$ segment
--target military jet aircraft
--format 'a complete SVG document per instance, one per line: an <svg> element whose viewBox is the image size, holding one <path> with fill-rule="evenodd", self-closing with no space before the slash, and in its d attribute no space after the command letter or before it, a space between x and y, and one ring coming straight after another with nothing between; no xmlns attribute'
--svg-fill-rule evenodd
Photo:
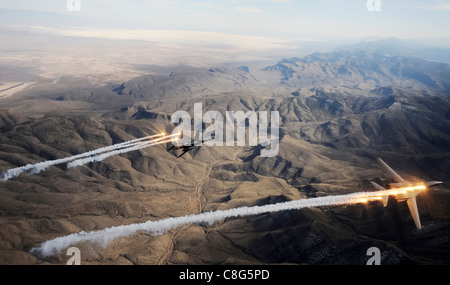
<svg viewBox="0 0 450 285"><path fill-rule="evenodd" d="M172 150L182 150L182 153L176 157L179 158L189 151L196 147L200 147L200 137L199 139L200 133L196 131L195 136L193 140L192 139L190 145L178 145L180 146L173 145L168 149L166 150L169 152ZM212 138L208 140L201 140L201 143L214 139L214 136L212 136Z"/></svg>
<svg viewBox="0 0 450 285"><path fill-rule="evenodd" d="M414 182L406 181L383 161L381 158L377 158L379 162L395 182L387 185L387 188L385 188L373 181L370 183L378 190L385 190L381 197L383 201L383 204L386 208L389 196L393 196L397 202L406 201L414 221L417 229L421 229L421 224L416 201L416 196L430 187L444 183L439 181Z"/></svg>

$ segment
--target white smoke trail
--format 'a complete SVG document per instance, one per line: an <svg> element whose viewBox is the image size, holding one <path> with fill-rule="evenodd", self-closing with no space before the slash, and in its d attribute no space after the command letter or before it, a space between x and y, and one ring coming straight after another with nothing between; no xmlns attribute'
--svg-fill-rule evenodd
<svg viewBox="0 0 450 285"><path fill-rule="evenodd" d="M85 232L84 231L66 236L56 238L42 243L40 247L31 248L31 253L36 253L45 256L50 256L58 253L62 250L74 244L87 241L99 244L104 247L117 238L129 236L139 231L160 235L171 229L184 224L206 222L211 224L215 221L230 217L246 216L279 211L309 207L325 206L343 204L360 203L362 198L369 198L378 196L379 193L383 193L385 191L377 191L373 192L362 192L344 195L322 197L298 200L261 206L243 207L216 211L171 218L155 221L149 221L142 223L118 226L104 229L99 231Z"/></svg>
<svg viewBox="0 0 450 285"><path fill-rule="evenodd" d="M124 153L156 145L170 142L173 140L171 139L167 140L166 140L155 142L152 141L148 143L140 143L134 144L130 147L125 148L104 153L92 157L88 157L76 160L71 162L67 164L68 168L76 167L79 166L92 162L96 162L101 161L107 158L115 155Z"/></svg>
<svg viewBox="0 0 450 285"><path fill-rule="evenodd" d="M11 169L4 172L0 178L1 181L6 181L19 175L27 171L30 174L36 174L42 171L51 166L55 165L69 162L73 160L82 158L88 156L90 156L105 152L127 147L127 146L136 144L141 141L160 136L164 136L163 132L162 134L153 135L135 139L117 144L105 147L90 151L80 154L65 158L58 159L41 162L34 164L27 164L27 165Z"/></svg>

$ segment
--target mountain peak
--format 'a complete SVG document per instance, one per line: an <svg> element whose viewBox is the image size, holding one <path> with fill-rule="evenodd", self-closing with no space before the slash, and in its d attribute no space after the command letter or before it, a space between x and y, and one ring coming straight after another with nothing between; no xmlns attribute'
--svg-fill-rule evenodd
<svg viewBox="0 0 450 285"><path fill-rule="evenodd" d="M282 59L276 65L264 67L263 71L272 73L272 76L278 76L280 83L297 88L328 85L335 86L366 86L370 88L385 86L395 86L411 88L419 90L424 89L450 93L450 65L429 61L423 59L383 53L380 49L373 49L353 48L327 53L316 53L300 58Z"/></svg>

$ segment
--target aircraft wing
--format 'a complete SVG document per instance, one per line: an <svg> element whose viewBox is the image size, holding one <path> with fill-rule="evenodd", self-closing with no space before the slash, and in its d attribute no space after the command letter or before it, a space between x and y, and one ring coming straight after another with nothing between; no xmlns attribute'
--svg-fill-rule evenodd
<svg viewBox="0 0 450 285"><path fill-rule="evenodd" d="M371 184L378 190L385 190L385 188L373 181L370 181ZM389 197L388 195L384 195L382 196L383 206L386 207L388 202Z"/></svg>
<svg viewBox="0 0 450 285"><path fill-rule="evenodd" d="M408 206L414 221L417 228L417 229L421 229L421 224L417 205L415 196L407 200L407 204Z"/></svg>
<svg viewBox="0 0 450 285"><path fill-rule="evenodd" d="M187 151L185 151L178 156L176 157L179 158L184 155Z"/></svg>
<svg viewBox="0 0 450 285"><path fill-rule="evenodd" d="M184 146L183 151L179 156L176 157L178 158L182 156L193 148L194 147L185 147Z"/></svg>
<svg viewBox="0 0 450 285"><path fill-rule="evenodd" d="M379 162L385 169L389 174L394 181L397 182L404 182L405 180L391 168L380 158L377 158L377 159Z"/></svg>

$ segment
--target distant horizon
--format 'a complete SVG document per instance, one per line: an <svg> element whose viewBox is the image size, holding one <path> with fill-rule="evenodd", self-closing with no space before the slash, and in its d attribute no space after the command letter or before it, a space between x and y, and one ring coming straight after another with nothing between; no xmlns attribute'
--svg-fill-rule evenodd
<svg viewBox="0 0 450 285"><path fill-rule="evenodd" d="M338 49L363 42L377 42L397 45L396 49L405 47L405 54L424 56L427 60L439 61L450 64L450 8L438 5L441 1L395 1L381 0L381 11L368 11L365 0L325 0L303 1L277 0L239 0L199 2L195 1L178 1L140 0L122 1L80 0L80 11L68 11L65 0L30 1L32 0L16 1L5 0L0 3L0 31L2 35L0 65L23 71L19 74L34 74L23 77L24 82L36 75L53 81L65 75L76 77L92 76L92 82L123 81L157 69L176 66L200 67L248 65L254 67L276 63L284 58L303 57L316 52L332 52ZM427 47L440 48L441 50L421 51ZM8 81L11 75L3 74L2 81Z"/></svg>
<svg viewBox="0 0 450 285"><path fill-rule="evenodd" d="M411 39L416 38L446 38L450 29L450 2L443 0L432 1L406 0L389 1L385 0L378 0L380 11L368 11L367 0L315 0L311 1L265 0L189 1L133 0L129 1L75 0L60 1L48 0L40 1L26 0L20 1L4 0L0 5L0 9L9 10L10 16L0 12L0 17L7 17L11 22L2 25L24 21L17 15L13 12L28 11L43 13L51 13L59 17L48 18L44 20L54 28L65 26L78 26L72 24L77 23L85 27L98 28L136 30L180 31L200 32L271 38L279 40L293 41L297 39L318 40L354 39L367 37ZM67 2L80 2L80 11L68 11ZM35 18L31 17L26 20L33 25Z"/></svg>

